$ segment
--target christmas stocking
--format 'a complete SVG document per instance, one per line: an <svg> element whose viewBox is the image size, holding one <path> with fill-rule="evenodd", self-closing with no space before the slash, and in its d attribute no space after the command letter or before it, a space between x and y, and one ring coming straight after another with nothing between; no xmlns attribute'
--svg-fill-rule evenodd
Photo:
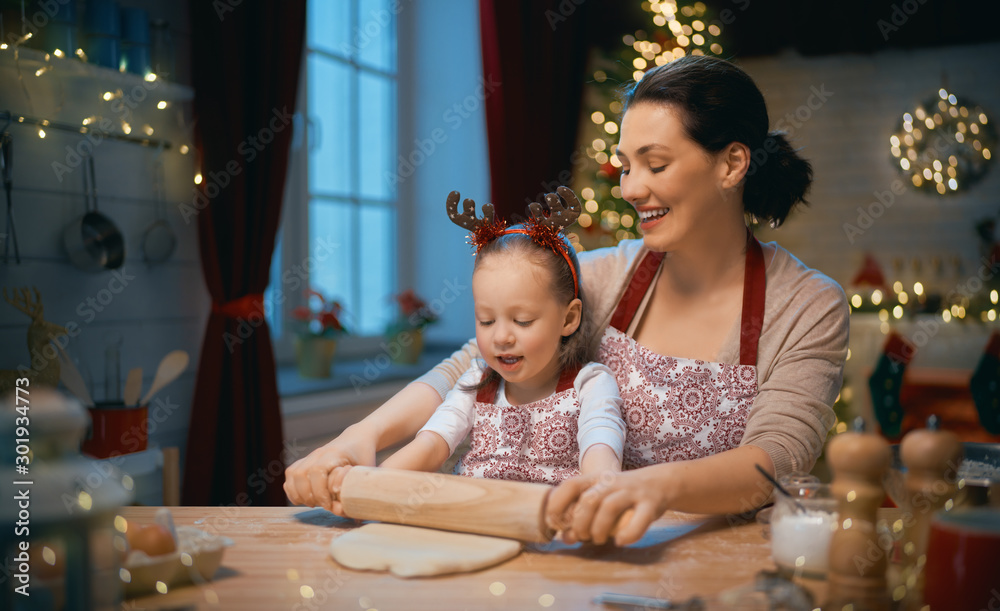
<svg viewBox="0 0 1000 611"><path fill-rule="evenodd" d="M978 413L981 425L991 434L1000 434L1000 331L994 331L991 336L983 355L971 379L971 390Z"/></svg>
<svg viewBox="0 0 1000 611"><path fill-rule="evenodd" d="M888 337L882 354L869 380L873 409L883 435L888 438L895 438L900 434L903 417L903 411L900 401L900 395L905 369L915 353L915 346L899 334L893 332Z"/></svg>

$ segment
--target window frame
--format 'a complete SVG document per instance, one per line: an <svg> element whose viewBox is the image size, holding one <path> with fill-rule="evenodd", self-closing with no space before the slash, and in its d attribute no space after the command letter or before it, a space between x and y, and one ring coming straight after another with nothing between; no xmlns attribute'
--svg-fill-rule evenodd
<svg viewBox="0 0 1000 611"><path fill-rule="evenodd" d="M362 195L360 182L361 170L358 162L352 166L349 193L330 193L310 190L310 156L320 128L309 108L309 62L312 55L344 64L351 70L352 99L349 144L352 155L356 155L360 145L361 94L360 89L361 73L368 73L389 79L394 86L393 131L391 157L394 167L403 133L408 133L411 120L402 113L403 87L410 87L401 67L407 56L404 45L409 45L412 22L403 12L395 12L396 44L395 71L391 72L359 61L357 48L347 56L322 48L311 48L307 37L303 46L295 118L295 134L290 152L283 209L274 256L279 258L276 275L271 276L269 289L277 289L269 295L272 320L278 321L271 330L276 361L280 366L295 362L293 334L287 330L291 309L307 304L303 292L311 286L307 268L294 270L289 282L284 277L291 269L287 262L302 262L310 260L309 228L310 204L317 200L346 203L358 211L365 206L387 206L394 212L392 243L396 244L391 283L394 292L412 279L412 267L406 265L414 256L415 242L401 238L401 230L409 215L405 213L403 190L397 187L389 199L382 200ZM351 334L338 338L337 359L359 359L375 355L381 350L384 340L381 334L363 336ZM361 0L350 0L350 24L358 24ZM350 263L360 271L363 266L356 241ZM360 295L363 274L355 272L352 294ZM352 305L345 303L348 326L352 321ZM355 232L359 234L360 214L354 214ZM329 296L344 299L343 295ZM351 32L359 31L353 26Z"/></svg>

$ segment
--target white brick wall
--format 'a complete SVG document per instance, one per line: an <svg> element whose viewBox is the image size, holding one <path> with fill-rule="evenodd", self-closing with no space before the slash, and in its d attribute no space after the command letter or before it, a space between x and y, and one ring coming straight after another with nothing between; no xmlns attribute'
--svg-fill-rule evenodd
<svg viewBox="0 0 1000 611"><path fill-rule="evenodd" d="M973 227L976 220L1000 213L1000 168L994 167L979 184L955 196L933 196L917 191L898 171L889 151L889 139L903 114L943 87L982 106L993 121L1000 124L1000 44L884 52L871 55L844 55L809 58L791 54L740 61L765 94L773 127L786 116L809 102L813 87L832 92L827 101L814 110L806 107L801 116L810 115L806 121L789 123L793 143L814 166L815 180L809 198L811 206L795 213L780 230L764 230L762 238L777 241L805 262L847 285L861 264L864 252L872 252L882 265L889 281L921 279L927 287L949 290L975 272L980 256ZM895 180L901 180L906 189L877 221L851 244L842 226L846 223L858 224L858 208L876 201L874 191L888 192ZM933 257L939 257L943 263L940 275L930 272ZM919 260L923 270L915 275L912 261ZM903 265L901 271L894 271L894 260ZM960 257L961 269L954 263Z"/></svg>

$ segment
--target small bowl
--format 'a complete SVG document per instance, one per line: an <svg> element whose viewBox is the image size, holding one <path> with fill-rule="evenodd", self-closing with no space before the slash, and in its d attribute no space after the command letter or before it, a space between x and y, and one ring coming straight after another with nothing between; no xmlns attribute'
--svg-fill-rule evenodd
<svg viewBox="0 0 1000 611"><path fill-rule="evenodd" d="M126 597L130 598L158 592L165 593L171 589L193 583L201 583L211 580L221 563L225 548L232 545L233 541L227 537L213 535L191 526L177 526L178 548L175 552L151 557L141 552L132 552L125 561L122 577Z"/></svg>

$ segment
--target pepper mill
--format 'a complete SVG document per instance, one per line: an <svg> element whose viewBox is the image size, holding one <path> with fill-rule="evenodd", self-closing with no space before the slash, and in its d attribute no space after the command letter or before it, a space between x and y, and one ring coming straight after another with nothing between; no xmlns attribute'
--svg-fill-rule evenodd
<svg viewBox="0 0 1000 611"><path fill-rule="evenodd" d="M889 611L891 604L887 589L886 573L888 551L880 547L876 530L877 510L885 495L882 483L883 477L891 462L891 453L887 442L878 435L864 433L864 420L856 418L853 431L839 434L830 441L827 450L828 461L833 472L832 493L838 500L838 527L831 537L828 575L828 599L823 609L837 609L850 608L854 610Z"/></svg>
<svg viewBox="0 0 1000 611"><path fill-rule="evenodd" d="M907 585L907 591L905 609L921 609L928 536L934 513L942 509L949 510L953 507L958 490L957 481L957 470L964 457L964 445L954 432L938 430L938 418L932 415L928 419L926 428L913 430L904 437L900 445L900 457L906 469L904 480L908 517L903 546L903 583Z"/></svg>

